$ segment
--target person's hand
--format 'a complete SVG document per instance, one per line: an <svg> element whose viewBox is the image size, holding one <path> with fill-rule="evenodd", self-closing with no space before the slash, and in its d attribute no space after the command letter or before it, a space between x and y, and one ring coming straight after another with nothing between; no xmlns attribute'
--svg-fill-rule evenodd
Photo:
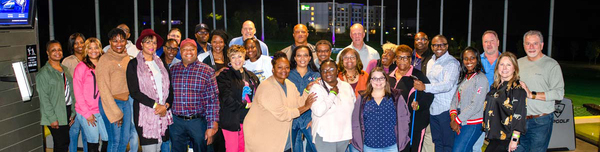
<svg viewBox="0 0 600 152"><path fill-rule="evenodd" d="M205 133L205 140L207 141L207 145L211 145L213 141L213 138L215 134L217 131L216 125L215 127L211 129L207 129Z"/></svg>
<svg viewBox="0 0 600 152"><path fill-rule="evenodd" d="M69 126L73 126L71 125L74 124L75 120L75 116L73 116L69 118Z"/></svg>
<svg viewBox="0 0 600 152"><path fill-rule="evenodd" d="M224 67L216 71L215 72L215 77L219 75L222 71L230 69L228 67Z"/></svg>
<svg viewBox="0 0 600 152"><path fill-rule="evenodd" d="M92 115L88 118L86 118L87 122L88 125L94 127L96 126L96 120L94 115Z"/></svg>
<svg viewBox="0 0 600 152"><path fill-rule="evenodd" d="M305 106L310 108L314 102L315 102L317 97L315 93L311 93L305 101L304 107Z"/></svg>
<svg viewBox="0 0 600 152"><path fill-rule="evenodd" d="M58 129L59 127L59 125L58 120L50 124L50 127L54 129Z"/></svg>
<svg viewBox="0 0 600 152"><path fill-rule="evenodd" d="M312 121L311 121L307 124L306 129L309 129L311 127L312 123Z"/></svg>
<svg viewBox="0 0 600 152"><path fill-rule="evenodd" d="M310 91L310 89L312 86L313 85L317 83L319 83L317 82L321 80L320 76L319 78L318 78L313 81L309 83L305 89Z"/></svg>
<svg viewBox="0 0 600 152"><path fill-rule="evenodd" d="M460 134L460 125L458 124L457 123L453 118L451 122L450 121L450 126L452 130L456 132L458 134Z"/></svg>
<svg viewBox="0 0 600 152"><path fill-rule="evenodd" d="M411 104L412 109L416 111L417 110L419 109L419 105L417 101L413 101Z"/></svg>
<svg viewBox="0 0 600 152"><path fill-rule="evenodd" d="M511 140L508 147L508 151L511 152L515 151L516 150L518 146L518 142L514 141L513 142L511 138L510 140Z"/></svg>
<svg viewBox="0 0 600 152"><path fill-rule="evenodd" d="M154 109L155 109L155 110L154 114L161 115L159 116L164 117L166 115L166 111L167 111L166 105L163 105L157 104Z"/></svg>
<svg viewBox="0 0 600 152"><path fill-rule="evenodd" d="M532 96L533 96L531 92L523 81L519 81L520 84L522 88L526 91L527 95L527 98L532 98Z"/></svg>
<svg viewBox="0 0 600 152"><path fill-rule="evenodd" d="M116 122L115 122L117 126L117 127L121 127L121 126L123 123L123 118L119 118L121 119L119 120Z"/></svg>
<svg viewBox="0 0 600 152"><path fill-rule="evenodd" d="M251 108L252 103L246 103L246 108L249 109Z"/></svg>
<svg viewBox="0 0 600 152"><path fill-rule="evenodd" d="M333 86L332 91L334 91L339 94L339 90L337 86Z"/></svg>
<svg viewBox="0 0 600 152"><path fill-rule="evenodd" d="M414 80L414 84L413 85L415 89L419 91L423 91L425 90L425 86L422 81L418 80Z"/></svg>

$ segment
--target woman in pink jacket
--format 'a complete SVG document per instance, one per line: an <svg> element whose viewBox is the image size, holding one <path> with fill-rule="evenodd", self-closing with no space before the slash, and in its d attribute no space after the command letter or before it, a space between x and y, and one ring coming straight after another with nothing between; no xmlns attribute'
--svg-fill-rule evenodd
<svg viewBox="0 0 600 152"><path fill-rule="evenodd" d="M77 65L73 74L73 81L74 93L76 100L75 109L77 114L76 118L81 122L87 122L82 125L84 134L87 138L88 152L98 152L99 142L100 136L103 143L102 151L105 151L108 144L108 136L101 116L99 112L99 98L100 100L99 91L96 82L95 70L96 64L102 53L100 41L96 38L90 38L85 41L84 48L85 55L82 61Z"/></svg>

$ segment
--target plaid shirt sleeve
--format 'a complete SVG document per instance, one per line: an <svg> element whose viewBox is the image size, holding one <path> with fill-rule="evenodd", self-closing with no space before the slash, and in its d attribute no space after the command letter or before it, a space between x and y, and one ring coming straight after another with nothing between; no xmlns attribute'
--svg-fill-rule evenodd
<svg viewBox="0 0 600 152"><path fill-rule="evenodd" d="M220 109L219 105L220 105L218 97L219 92L217 83L216 78L214 75L214 70L211 69L212 72L208 72L207 76L211 77L210 78L209 81L204 81L206 86L207 86L206 91L207 91L208 99L206 106L206 117L208 124L207 128L211 129L214 127L213 122L218 122L219 120L219 109Z"/></svg>

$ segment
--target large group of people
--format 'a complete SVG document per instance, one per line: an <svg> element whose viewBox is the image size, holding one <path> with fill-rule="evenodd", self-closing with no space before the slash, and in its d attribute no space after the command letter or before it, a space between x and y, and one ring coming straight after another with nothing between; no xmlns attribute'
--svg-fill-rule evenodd
<svg viewBox="0 0 600 152"><path fill-rule="evenodd" d="M267 45L254 36L256 30L252 21L245 21L241 30L243 36L232 38L223 30L210 30L206 24L198 24L195 28L194 39L184 38L178 28L171 29L165 39L150 29L143 30L135 43L129 40L130 35L128 25L122 24L108 32L109 45L103 47L99 39L78 33L70 35L67 49L74 55L64 58L61 43L53 39L47 43L48 62L41 68L35 79L40 101L41 125L48 126L53 138L55 152L77 151L78 135L83 135L84 152L106 151L111 152L138 151L138 147L145 152L184 152L192 149L196 152L214 151L239 152L343 152L347 151L366 152L461 152L482 151L484 140L490 141L485 151L537 152L546 150L551 136L554 102L564 97L564 84L560 66L555 60L541 53L544 44L541 32L533 30L524 34L523 39L526 56L518 59L512 52L498 52L499 40L496 32L489 30L482 34L483 52L473 47L466 47L456 58L448 52L448 40L442 35L436 35L430 40L426 33L418 32L414 38L414 49L404 44L382 44L382 55L363 41L366 33L361 23L350 26L351 43L332 58L332 44L326 40L319 40L314 46L306 41L309 35L307 25L299 24L293 28L294 43L270 56Z"/></svg>

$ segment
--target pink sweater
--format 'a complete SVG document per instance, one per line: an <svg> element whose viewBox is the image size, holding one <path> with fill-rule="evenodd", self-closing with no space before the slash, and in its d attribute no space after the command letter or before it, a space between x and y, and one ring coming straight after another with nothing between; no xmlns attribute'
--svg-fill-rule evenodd
<svg viewBox="0 0 600 152"><path fill-rule="evenodd" d="M76 101L75 108L76 112L86 118L94 114L99 113L99 107L98 105L100 96L99 95L99 90L95 82L95 70L88 67L81 61L76 67L73 76L73 85L74 93Z"/></svg>

